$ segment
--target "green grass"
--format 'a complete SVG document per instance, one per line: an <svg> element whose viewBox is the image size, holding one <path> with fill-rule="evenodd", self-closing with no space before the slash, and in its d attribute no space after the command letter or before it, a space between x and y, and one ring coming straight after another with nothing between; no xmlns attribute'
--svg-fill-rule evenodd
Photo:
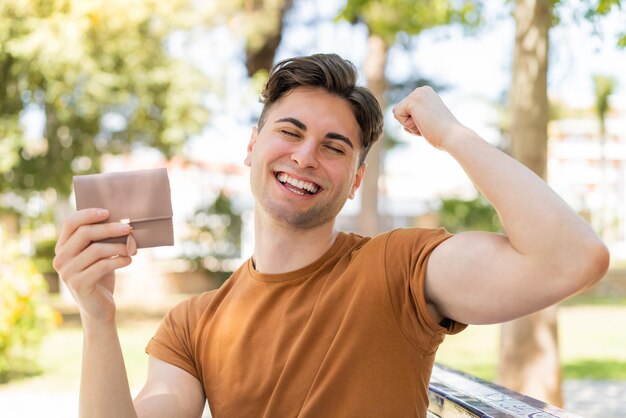
<svg viewBox="0 0 626 418"><path fill-rule="evenodd" d="M470 326L465 330L459 334L447 336L437 352L436 361L449 366L466 372L486 380L494 380L496 376L497 370L499 335L499 325L482 325L480 326Z"/></svg>
<svg viewBox="0 0 626 418"><path fill-rule="evenodd" d="M561 307L559 311L559 336L561 360L565 379L626 380L626 334L624 326L626 322L626 303L619 302L607 305L584 304L582 299ZM471 326L461 333L447 338L439 349L436 361L472 374L487 380L494 380L497 373L498 352L500 333L499 325Z"/></svg>
<svg viewBox="0 0 626 418"><path fill-rule="evenodd" d="M582 294L571 298L563 302L561 306L567 307L574 306L621 306L626 307L626 296L598 296L590 294Z"/></svg>
<svg viewBox="0 0 626 418"><path fill-rule="evenodd" d="M0 391L9 387L20 388L25 390L70 391L78 390L80 379L80 373L82 350L82 330L74 321L60 327L46 337L40 351L38 362L40 373L35 376L24 376L14 379L8 384L0 385ZM159 322L153 319L142 321L133 320L123 322L118 329L128 375L130 387L135 390L140 389L145 381L148 357L144 350L147 343L157 329Z"/></svg>
<svg viewBox="0 0 626 418"><path fill-rule="evenodd" d="M626 361L621 361L582 359L575 361L570 361L563 365L565 377L569 379L583 379L606 380L626 380Z"/></svg>

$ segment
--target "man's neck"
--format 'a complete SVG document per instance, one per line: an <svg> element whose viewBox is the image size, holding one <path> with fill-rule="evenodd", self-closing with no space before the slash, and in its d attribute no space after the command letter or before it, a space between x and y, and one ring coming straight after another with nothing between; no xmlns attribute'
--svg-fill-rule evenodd
<svg viewBox="0 0 626 418"><path fill-rule="evenodd" d="M320 258L333 244L338 233L334 228L334 221L315 228L307 229L298 229L288 225L284 225L273 219L265 219L255 212L255 245L253 259L256 271L267 274L276 274L289 272L305 267Z"/></svg>

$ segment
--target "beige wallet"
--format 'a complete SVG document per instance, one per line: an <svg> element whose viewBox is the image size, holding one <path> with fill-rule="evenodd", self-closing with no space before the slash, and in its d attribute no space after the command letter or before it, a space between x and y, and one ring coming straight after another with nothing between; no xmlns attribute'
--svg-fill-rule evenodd
<svg viewBox="0 0 626 418"><path fill-rule="evenodd" d="M95 208L106 208L109 212L109 217L104 223L120 222L128 223L133 227L129 236L106 239L98 242L121 243L126 243L129 254L134 254L137 248L142 248L174 245L171 198L168 175L165 168L106 173L77 176L73 177L77 209Z"/></svg>

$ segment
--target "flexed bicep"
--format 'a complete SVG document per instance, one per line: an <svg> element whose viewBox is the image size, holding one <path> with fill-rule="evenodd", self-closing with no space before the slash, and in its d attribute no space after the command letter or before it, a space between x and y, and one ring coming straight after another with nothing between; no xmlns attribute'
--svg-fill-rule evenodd
<svg viewBox="0 0 626 418"><path fill-rule="evenodd" d="M523 254L513 247L506 235L484 232L466 232L454 236L441 244L433 251L427 267L426 284L426 298L442 318L448 318L467 324L487 324L507 321L533 312L555 303L564 298L564 287L568 286L567 272L554 269Z"/></svg>

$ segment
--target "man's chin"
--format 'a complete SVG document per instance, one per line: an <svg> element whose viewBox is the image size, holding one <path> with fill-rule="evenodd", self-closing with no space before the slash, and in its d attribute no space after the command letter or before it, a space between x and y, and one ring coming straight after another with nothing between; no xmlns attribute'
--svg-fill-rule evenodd
<svg viewBox="0 0 626 418"><path fill-rule="evenodd" d="M291 228L295 230L309 230L314 229L321 226L329 221L328 219L322 219L314 217L301 216L297 216L287 217L283 216L276 219L286 226Z"/></svg>
<svg viewBox="0 0 626 418"><path fill-rule="evenodd" d="M289 210L274 208L274 210L269 210L270 216L282 224L296 230L310 230L319 227L332 221L337 216L317 210L311 210L304 212L296 212L292 210Z"/></svg>

